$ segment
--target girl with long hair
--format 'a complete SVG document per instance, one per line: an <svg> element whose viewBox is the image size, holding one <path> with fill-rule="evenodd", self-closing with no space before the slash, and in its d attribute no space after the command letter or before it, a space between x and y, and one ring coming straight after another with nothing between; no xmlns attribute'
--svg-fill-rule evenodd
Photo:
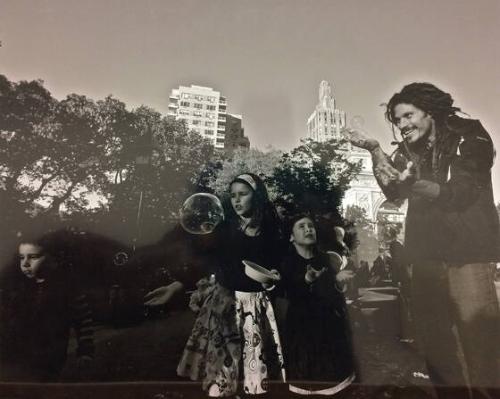
<svg viewBox="0 0 500 399"><path fill-rule="evenodd" d="M204 301L198 305L199 312L177 370L179 375L203 381L203 386L210 396L218 397L235 395L238 390L238 380L243 379L242 391L247 394L260 394L268 391L268 380L275 378L284 379L283 357L273 309L267 290L273 287L253 280L246 275L242 260L251 261L271 271L278 280L280 275L273 269L278 266L282 248L279 220L262 181L256 174L246 173L238 176L229 184L230 204L225 222L216 230L216 243L212 259L215 266L215 283L203 285Z"/></svg>

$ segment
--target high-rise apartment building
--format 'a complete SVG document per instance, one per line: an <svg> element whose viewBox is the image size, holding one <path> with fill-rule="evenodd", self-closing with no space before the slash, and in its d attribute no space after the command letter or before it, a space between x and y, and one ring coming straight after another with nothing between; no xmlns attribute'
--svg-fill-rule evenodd
<svg viewBox="0 0 500 399"><path fill-rule="evenodd" d="M212 141L215 148L223 149L225 144L225 139L227 108L226 98L219 92L207 87L192 85L189 87L181 86L177 89L173 89L169 97L169 115L186 121L189 130L193 130Z"/></svg>
<svg viewBox="0 0 500 399"><path fill-rule="evenodd" d="M346 113L340 109L336 108L335 99L332 94L331 85L326 81L321 81L319 89L319 102L307 122L308 137L319 142L323 142L333 138L340 138L340 130L346 126Z"/></svg>
<svg viewBox="0 0 500 399"><path fill-rule="evenodd" d="M250 147L250 142L248 138L244 134L244 129L242 126L242 115L230 114L228 112L227 116L225 138L225 145L224 149L227 153L232 154L237 150L248 150Z"/></svg>

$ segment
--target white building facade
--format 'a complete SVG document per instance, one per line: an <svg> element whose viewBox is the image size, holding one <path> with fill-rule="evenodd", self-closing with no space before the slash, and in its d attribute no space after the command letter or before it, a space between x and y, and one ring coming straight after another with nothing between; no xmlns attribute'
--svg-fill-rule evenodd
<svg viewBox="0 0 500 399"><path fill-rule="evenodd" d="M198 132L202 136L211 140L215 148L224 149L227 111L227 102L225 97L219 92L205 86L190 85L192 86L181 86L177 89L173 89L169 97L169 110L168 115L185 121L189 129Z"/></svg>
<svg viewBox="0 0 500 399"><path fill-rule="evenodd" d="M330 84L326 81L321 81L319 89L319 102L313 112L308 119L307 123L308 137L319 142L323 142L333 138L340 138L340 130L346 126L346 113L340 109L336 108L335 99L332 94L332 90Z"/></svg>
<svg viewBox="0 0 500 399"><path fill-rule="evenodd" d="M386 199L378 185L372 171L372 162L370 153L367 151L348 144L346 148L349 160L355 162L361 162L362 168L360 172L351 183L351 187L345 194L343 205L344 211L350 206L356 206L364 209L368 218L373 224L374 229L376 229L378 214L388 217L391 221L398 222L404 221L404 209L400 212L394 212L394 206L389 206L386 209ZM307 122L308 137L319 142L323 142L332 139L340 139L341 135L340 130L346 126L346 112L336 107L336 102L332 92L331 85L326 81L321 81L319 88L319 102Z"/></svg>

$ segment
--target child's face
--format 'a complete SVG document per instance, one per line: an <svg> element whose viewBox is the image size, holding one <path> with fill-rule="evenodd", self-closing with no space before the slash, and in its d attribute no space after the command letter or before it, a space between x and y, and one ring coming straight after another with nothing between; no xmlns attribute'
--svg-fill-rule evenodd
<svg viewBox="0 0 500 399"><path fill-rule="evenodd" d="M30 279L35 279L40 277L43 265L46 260L46 256L43 252L43 248L35 244L25 243L19 245L19 256L20 266L21 270L26 277Z"/></svg>
<svg viewBox="0 0 500 399"><path fill-rule="evenodd" d="M252 189L245 184L240 182L236 182L231 185L231 203L233 208L235 212L238 216L249 217L252 213L252 203L253 193Z"/></svg>
<svg viewBox="0 0 500 399"><path fill-rule="evenodd" d="M306 217L299 220L294 224L290 241L296 245L303 246L308 246L315 245L317 240L316 234L316 230L313 222L310 218Z"/></svg>

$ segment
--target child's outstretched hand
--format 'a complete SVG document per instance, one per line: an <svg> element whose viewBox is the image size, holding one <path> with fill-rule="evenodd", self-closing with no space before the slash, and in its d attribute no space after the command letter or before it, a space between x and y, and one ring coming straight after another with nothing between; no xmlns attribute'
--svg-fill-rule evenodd
<svg viewBox="0 0 500 399"><path fill-rule="evenodd" d="M307 267L305 275L305 279L306 283L310 284L320 277L326 270L325 266L322 269L318 270L314 269L311 265L307 265Z"/></svg>
<svg viewBox="0 0 500 399"><path fill-rule="evenodd" d="M176 281L168 285L160 287L153 290L147 293L144 298L144 306L161 306L167 304L172 297L179 291L183 290L184 286L180 282Z"/></svg>

